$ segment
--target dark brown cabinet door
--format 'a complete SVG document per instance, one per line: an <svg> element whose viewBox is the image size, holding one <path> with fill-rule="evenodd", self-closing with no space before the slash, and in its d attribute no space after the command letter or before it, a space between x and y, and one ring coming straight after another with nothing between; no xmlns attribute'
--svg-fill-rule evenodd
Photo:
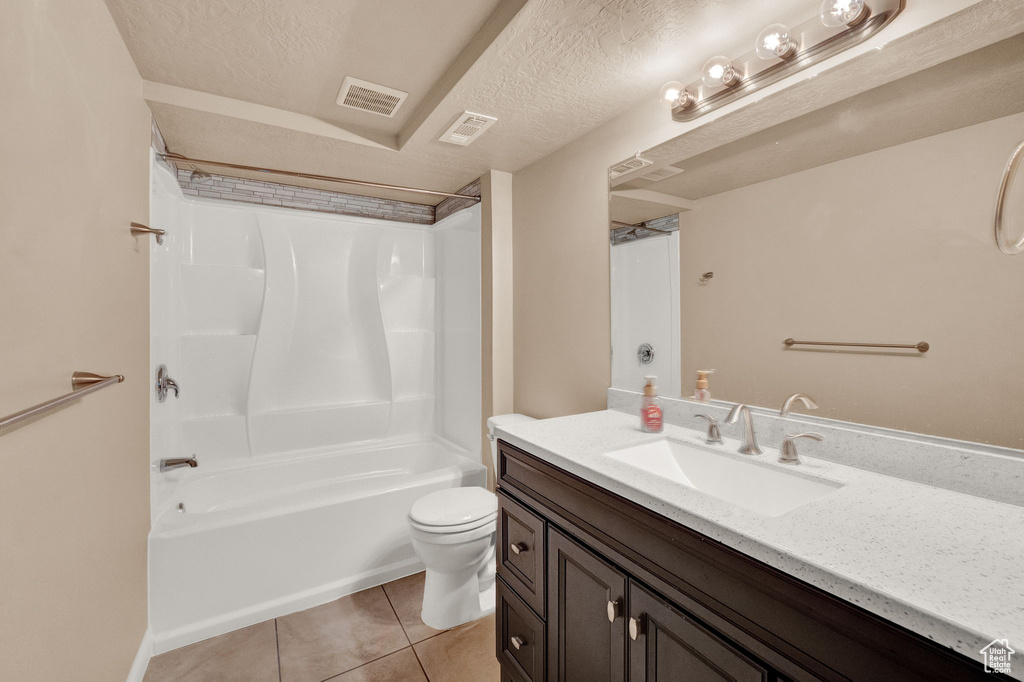
<svg viewBox="0 0 1024 682"><path fill-rule="evenodd" d="M627 624L630 641L630 682L766 682L769 678L768 670L689 617L659 599L632 581L629 587L629 620Z"/></svg>
<svg viewBox="0 0 1024 682"><path fill-rule="evenodd" d="M623 682L626 678L626 633L624 609L627 583L625 574L549 525L548 536L548 653L550 682Z"/></svg>

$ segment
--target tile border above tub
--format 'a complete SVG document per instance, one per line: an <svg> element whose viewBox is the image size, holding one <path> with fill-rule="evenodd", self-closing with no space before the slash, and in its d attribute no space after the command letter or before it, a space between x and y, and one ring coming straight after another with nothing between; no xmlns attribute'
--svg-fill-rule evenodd
<svg viewBox="0 0 1024 682"><path fill-rule="evenodd" d="M801 413L791 413L787 418L779 417L777 410L751 406L759 443L764 447L779 449L785 434L814 429L827 437L823 443L804 443L803 455L881 474L1000 502L1024 507L1024 451L817 417ZM665 423L701 430L703 421L698 422L697 413L708 413L722 422L734 403L715 400L705 403L687 399L661 397ZM638 415L642 397L641 393L610 387L607 391L607 409ZM731 435L728 430L742 428L722 424L723 435Z"/></svg>
<svg viewBox="0 0 1024 682"><path fill-rule="evenodd" d="M280 183L246 179L218 174L197 174L185 169L177 169L176 178L185 196L195 196L335 214L371 218L427 225L434 224L434 206L310 188Z"/></svg>
<svg viewBox="0 0 1024 682"><path fill-rule="evenodd" d="M461 199L453 197L449 197L437 204L434 208L434 223L439 222L451 215L461 210L475 206L478 202L466 199ZM476 196L481 197L481 179L479 178L459 189L456 193Z"/></svg>

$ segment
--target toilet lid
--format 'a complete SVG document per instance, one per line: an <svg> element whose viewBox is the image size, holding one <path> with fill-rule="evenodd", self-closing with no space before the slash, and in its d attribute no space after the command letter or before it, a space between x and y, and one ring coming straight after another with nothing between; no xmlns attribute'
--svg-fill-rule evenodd
<svg viewBox="0 0 1024 682"><path fill-rule="evenodd" d="M412 505L409 515L411 520L422 526L447 527L462 526L494 516L497 510L497 499L494 494L481 487L461 487L436 491L421 498Z"/></svg>

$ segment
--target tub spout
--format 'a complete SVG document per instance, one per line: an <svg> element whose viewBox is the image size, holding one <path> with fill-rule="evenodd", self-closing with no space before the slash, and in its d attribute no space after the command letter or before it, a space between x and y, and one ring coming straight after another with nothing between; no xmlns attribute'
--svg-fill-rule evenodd
<svg viewBox="0 0 1024 682"><path fill-rule="evenodd" d="M197 459L193 456L189 458L183 458L161 459L159 469L162 472L184 467L196 468L198 465Z"/></svg>

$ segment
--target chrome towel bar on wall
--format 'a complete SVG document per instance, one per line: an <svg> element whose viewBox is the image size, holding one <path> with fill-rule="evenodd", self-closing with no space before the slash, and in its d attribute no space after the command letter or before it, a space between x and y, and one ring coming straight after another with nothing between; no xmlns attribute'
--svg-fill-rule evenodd
<svg viewBox="0 0 1024 682"><path fill-rule="evenodd" d="M115 383L121 383L124 379L124 375L105 376L87 372L77 371L73 373L71 382L73 391L0 419L0 429L15 425L21 422L52 411L64 405Z"/></svg>
<svg viewBox="0 0 1024 682"><path fill-rule="evenodd" d="M879 348L908 349L915 349L922 353L927 352L931 346L925 342L920 342L916 344L881 344L869 343L847 342L819 342L797 341L791 338L782 341L788 348L796 345L837 346Z"/></svg>
<svg viewBox="0 0 1024 682"><path fill-rule="evenodd" d="M1015 148L1009 159L1005 168L997 199L994 223L994 235L998 248L1007 255L1017 255L1024 252L1024 233L1015 241L1003 234L1003 223L1006 198L1020 164L1021 159L1024 155L1024 141Z"/></svg>

